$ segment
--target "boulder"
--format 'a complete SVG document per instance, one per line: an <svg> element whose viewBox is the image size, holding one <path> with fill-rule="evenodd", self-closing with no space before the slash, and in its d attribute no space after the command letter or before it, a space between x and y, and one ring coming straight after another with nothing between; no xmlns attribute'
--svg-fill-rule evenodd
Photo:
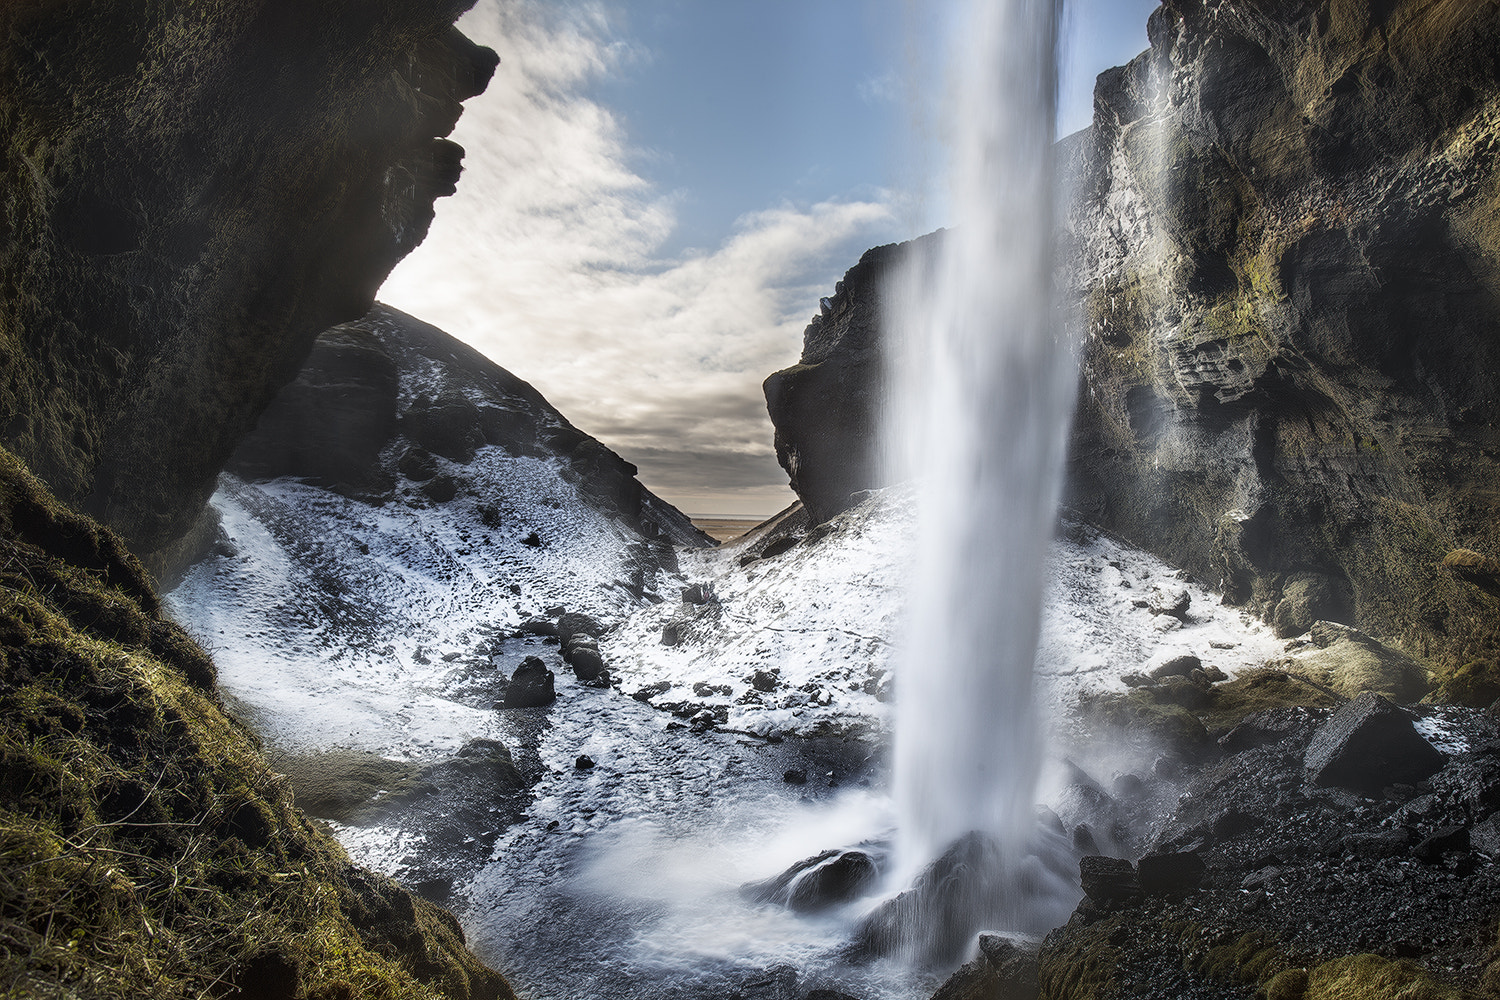
<svg viewBox="0 0 1500 1000"><path fill-rule="evenodd" d="M951 975L933 996L932 1000L1035 1000L1039 991L1039 942L1015 935L981 934L978 939L978 955Z"/></svg>
<svg viewBox="0 0 1500 1000"><path fill-rule="evenodd" d="M1141 894L1142 886L1134 866L1128 860L1095 855L1080 858L1080 881L1082 890L1087 897L1099 903L1119 902L1133 898Z"/></svg>
<svg viewBox="0 0 1500 1000"><path fill-rule="evenodd" d="M1436 773L1443 765L1444 757L1416 731L1408 714L1378 694L1366 693L1338 709L1314 734L1304 754L1304 765L1309 779L1314 785L1339 787L1370 794L1396 783L1414 784Z"/></svg>
<svg viewBox="0 0 1500 1000"><path fill-rule="evenodd" d="M1189 654L1171 658L1158 666L1149 671L1149 677L1154 680L1160 681L1168 677L1188 677L1193 671L1202 669L1202 664L1200 658L1194 655Z"/></svg>
<svg viewBox="0 0 1500 1000"><path fill-rule="evenodd" d="M1312 645L1270 665L1335 692L1347 698L1354 698L1365 692L1374 692L1399 703L1416 702L1430 689L1428 670L1411 657L1351 627L1320 620L1309 629Z"/></svg>
<svg viewBox="0 0 1500 1000"><path fill-rule="evenodd" d="M874 858L860 850L831 850L798 862L771 879L746 884L739 889L742 896L752 902L779 905L800 913L816 913L858 899L873 887L878 877L878 867Z"/></svg>
<svg viewBox="0 0 1500 1000"><path fill-rule="evenodd" d="M1152 588L1147 604L1147 609L1152 615L1173 617L1180 620L1184 619L1191 604L1191 595L1185 587L1158 586Z"/></svg>
<svg viewBox="0 0 1500 1000"><path fill-rule="evenodd" d="M1139 883L1142 893L1155 894L1186 891L1201 885L1206 869L1202 859L1196 852L1174 852L1159 854L1152 854L1142 857L1137 865Z"/></svg>
<svg viewBox="0 0 1500 1000"><path fill-rule="evenodd" d="M594 680L606 671L606 664L597 648L575 647L566 658L577 678L585 682Z"/></svg>
<svg viewBox="0 0 1500 1000"><path fill-rule="evenodd" d="M505 694L504 705L506 709L546 706L556 700L555 685L555 676L540 658L528 655L513 673Z"/></svg>

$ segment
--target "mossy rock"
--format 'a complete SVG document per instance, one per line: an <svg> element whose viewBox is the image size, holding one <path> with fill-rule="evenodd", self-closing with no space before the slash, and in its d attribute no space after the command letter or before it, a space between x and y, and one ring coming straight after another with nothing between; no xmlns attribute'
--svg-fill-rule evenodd
<svg viewBox="0 0 1500 1000"><path fill-rule="evenodd" d="M222 710L208 657L162 614L143 572L114 534L58 505L8 452L0 452L0 720L0 865L6 888L0 899L0 978L15 995L186 998L220 994L265 997L494 1000L513 996L503 979L468 952L452 916L351 863L338 844L296 810L288 783L268 765L252 734Z"/></svg>

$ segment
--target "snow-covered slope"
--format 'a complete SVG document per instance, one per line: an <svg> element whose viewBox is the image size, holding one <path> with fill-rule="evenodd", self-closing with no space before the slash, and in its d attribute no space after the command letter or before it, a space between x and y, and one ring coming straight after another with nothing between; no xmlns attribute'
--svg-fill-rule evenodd
<svg viewBox="0 0 1500 1000"><path fill-rule="evenodd" d="M625 692L649 694L654 703L712 711L729 727L755 732L802 732L886 725L895 676L904 576L911 552L912 502L903 490L874 492L865 502L811 532L781 554L740 563L765 543L732 545L680 556L683 575L704 586L706 601L673 600L638 611L609 637L604 650ZM1043 633L1036 666L1042 704L1061 713L1088 689L1124 690L1119 678L1189 652L1230 675L1275 655L1282 647L1261 623L1221 603L1219 597L1147 554L1083 526L1070 525L1052 547ZM1146 605L1157 587L1189 594L1187 616L1153 615ZM920 663L920 637L912 637L914 668Z"/></svg>

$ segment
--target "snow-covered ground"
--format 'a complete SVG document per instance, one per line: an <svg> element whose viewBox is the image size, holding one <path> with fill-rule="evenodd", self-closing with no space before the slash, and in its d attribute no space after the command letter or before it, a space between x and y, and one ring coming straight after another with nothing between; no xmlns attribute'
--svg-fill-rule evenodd
<svg viewBox="0 0 1500 1000"><path fill-rule="evenodd" d="M168 596L171 610L214 651L225 691L247 710L273 748L298 751L351 747L423 763L449 756L474 738L499 739L536 761L540 774L520 823L449 838L482 853L466 861L469 881L453 888L475 948L535 997L636 999L742 994L793 996L810 986L857 986L862 997L904 1000L931 995L931 976L897 965L850 966L840 955L854 908L814 919L748 905L734 891L739 882L769 877L800 856L889 835L892 822L880 751L899 689L902 587L910 550L911 500L887 490L776 555L750 560L766 538L708 550L678 550L679 574L656 571L640 598L623 584L642 539L585 502L554 461L480 453L461 497L439 505L410 493L377 507L291 480L251 485L226 476L214 499L229 541ZM1281 651L1269 632L1150 556L1073 525L1053 546L1037 681L1042 710L1057 720L1084 690L1121 688L1120 677L1185 652L1232 674ZM600 644L617 686L603 691L578 684L547 640L513 635L519 621L561 609L586 612L612 628ZM336 828L354 858L414 883L422 881L424 831L376 826ZM559 700L548 708L495 710L479 692L527 655L540 655L557 674ZM1140 607L1156 587L1187 590L1192 600L1184 622ZM720 722L717 730L686 727L680 717L707 710ZM806 772L806 786L783 782L786 769ZM694 585L712 595L696 604L681 594Z"/></svg>
<svg viewBox="0 0 1500 1000"><path fill-rule="evenodd" d="M516 458L485 448L464 470L467 497L436 504L414 492L377 507L292 480L250 484L225 474L213 499L230 545L197 565L168 597L170 611L214 653L222 688L245 708L273 746L300 751L347 747L421 760L451 754L470 739L495 736L494 711L464 705L443 690L476 669L493 669L487 654L496 639L521 621L557 606L617 621L644 603L622 582L630 576L628 547L642 543L638 536L584 502L556 459ZM672 590L664 573L646 588Z"/></svg>
<svg viewBox="0 0 1500 1000"><path fill-rule="evenodd" d="M608 638L606 656L628 693L669 682L654 702L696 704L726 712L729 727L751 732L807 733L869 725L884 729L889 723L891 681L897 681L904 579L911 553L912 500L902 491L889 489L835 519L822 537L807 540L782 555L739 565L745 546L732 545L683 555L680 565L689 580L711 584L714 597L702 606L674 600L638 611ZM1071 524L1051 548L1042 638L1036 662L1039 701L1049 713L1063 712L1088 690L1124 690L1121 677L1191 653L1231 676L1278 654L1283 646L1260 621L1222 604L1219 596L1150 555L1084 526ZM1187 616L1153 615L1147 607L1153 589L1186 590L1191 600ZM777 672L775 688L760 692L755 685L755 673ZM920 636L911 640L914 662L921 660ZM677 639L673 646L663 643L664 630Z"/></svg>
<svg viewBox="0 0 1500 1000"><path fill-rule="evenodd" d="M740 564L745 546L679 551L680 575L658 572L643 600L629 592L626 548L641 540L585 503L551 460L480 457L468 470L483 470L483 502L367 504L292 480L251 485L226 475L214 500L233 554L216 554L198 565L168 598L174 613L215 652L223 688L248 709L274 745L296 749L352 747L420 759L451 753L469 739L494 734L493 712L444 697L444 686L481 669L511 670L516 664L489 662L494 643L522 620L561 608L586 613L613 627L601 647L622 694L655 688L652 702L713 710L728 728L757 734L887 730L899 649L903 578L910 554L911 500L898 490L878 494L782 554ZM1062 713L1087 690L1122 689L1120 677L1188 652L1232 675L1278 654L1282 646L1265 627L1149 555L1083 526L1070 526L1053 545L1036 677L1043 711ZM1151 614L1145 606L1154 587L1187 590L1192 600L1186 619ZM680 599L688 584L700 584L709 595L701 604Z"/></svg>

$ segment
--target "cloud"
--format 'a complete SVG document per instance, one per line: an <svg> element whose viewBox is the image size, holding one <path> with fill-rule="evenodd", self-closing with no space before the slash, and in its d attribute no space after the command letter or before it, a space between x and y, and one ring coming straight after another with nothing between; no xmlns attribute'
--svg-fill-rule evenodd
<svg viewBox="0 0 1500 1000"><path fill-rule="evenodd" d="M776 465L760 382L773 371L797 362L802 331L833 284L868 245L890 238L896 220L890 195L768 206L743 216L715 251L668 258L660 250L675 227L677 193L659 191L631 167L657 154L632 147L617 117L588 96L592 84L649 56L621 38L608 8L598 3L543 4L526 0L483 0L459 25L502 57L487 94L470 101L454 137L468 151L458 195L442 202L428 242L397 268L380 299L443 328L535 385L576 424L640 466L643 481L671 498L751 491L767 510L783 505L785 476Z"/></svg>

